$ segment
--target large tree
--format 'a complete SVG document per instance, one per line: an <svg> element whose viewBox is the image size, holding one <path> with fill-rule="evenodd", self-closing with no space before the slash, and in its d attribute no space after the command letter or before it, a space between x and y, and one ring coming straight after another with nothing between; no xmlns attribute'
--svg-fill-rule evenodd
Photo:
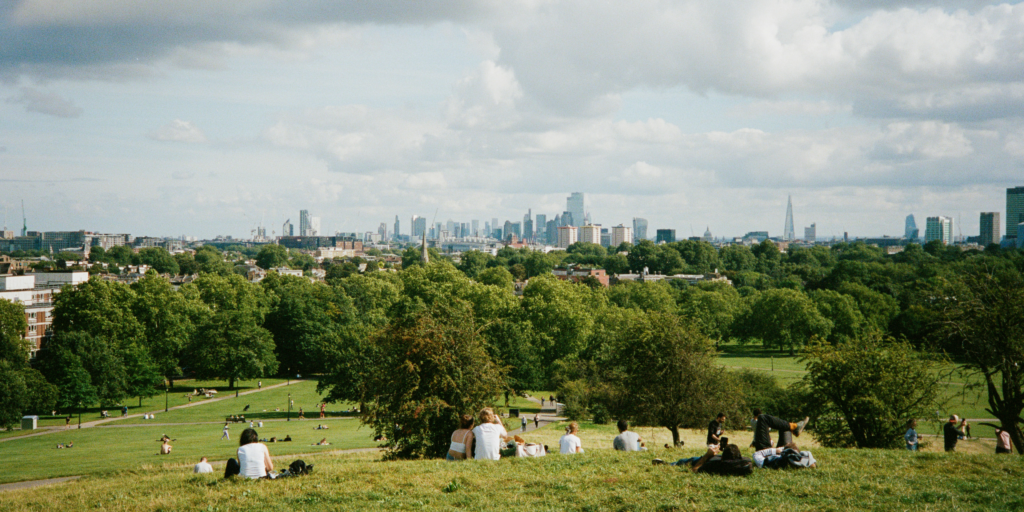
<svg viewBox="0 0 1024 512"><path fill-rule="evenodd" d="M194 331L194 320L203 308L195 294L187 294L175 291L168 280L151 271L131 286L136 295L131 308L136 320L141 323L144 333L144 341L142 345L148 352L147 356L158 374L171 381L181 372L180 359Z"/></svg>
<svg viewBox="0 0 1024 512"><path fill-rule="evenodd" d="M966 265L934 300L938 304L941 326L938 338L941 347L956 357L969 371L982 377L988 396L988 412L999 420L998 424L982 423L1008 431L1018 454L1024 455L1024 435L1022 431L1024 404L1024 276L1008 262L986 258L977 263Z"/></svg>
<svg viewBox="0 0 1024 512"><path fill-rule="evenodd" d="M760 339L765 346L794 352L796 348L804 345L815 336L824 339L828 338L832 329L832 323L821 314L813 301L800 291L785 289L771 289L759 293L750 299L750 305L743 315L734 322L734 332L746 339Z"/></svg>
<svg viewBox="0 0 1024 512"><path fill-rule="evenodd" d="M834 345L824 343L811 346L807 353L807 373L802 381L809 392L805 394L815 415L815 433L820 442L830 447L895 448L903 445L903 435L909 420L929 416L934 409L942 382L949 375L943 375L939 364L915 352L909 344L872 335L846 340L844 344Z"/></svg>

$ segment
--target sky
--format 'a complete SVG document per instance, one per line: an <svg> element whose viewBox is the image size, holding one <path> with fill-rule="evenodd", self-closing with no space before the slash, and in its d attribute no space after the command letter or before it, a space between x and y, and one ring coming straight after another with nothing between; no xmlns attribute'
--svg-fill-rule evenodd
<svg viewBox="0 0 1024 512"><path fill-rule="evenodd" d="M818 237L902 235L905 215L914 214L922 231L927 215L956 218L958 234L977 235L981 211L1005 212L1005 188L1024 185L1024 4L975 1L837 0L485 0L178 0L10 0L0 3L0 203L9 229L20 229L22 200L30 231L79 230L152 236L247 237L259 223L278 235L286 218L297 226L300 208L322 218L323 233L373 231L398 217L406 235L412 214L436 221L521 220L527 209L553 217L564 210L570 192L583 192L593 221L609 227L645 217L651 229L674 228L680 238L710 229L715 236L740 236L750 230L782 235L787 198L792 195L796 231L816 222Z"/></svg>

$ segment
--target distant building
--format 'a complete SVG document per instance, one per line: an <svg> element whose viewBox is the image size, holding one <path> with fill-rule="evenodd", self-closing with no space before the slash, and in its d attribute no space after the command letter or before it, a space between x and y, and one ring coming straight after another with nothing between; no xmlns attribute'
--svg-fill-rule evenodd
<svg viewBox="0 0 1024 512"><path fill-rule="evenodd" d="M791 196L789 196L787 206L786 218L785 222L783 238L784 240L789 241L795 239L795 230L793 218L793 213Z"/></svg>
<svg viewBox="0 0 1024 512"><path fill-rule="evenodd" d="M571 215L570 220L567 225L570 225L578 227L584 225L585 215L584 193L574 192L567 198L567 211Z"/></svg>
<svg viewBox="0 0 1024 512"><path fill-rule="evenodd" d="M633 218L633 234L634 238L633 242L636 243L640 240L647 239L648 221L643 218Z"/></svg>
<svg viewBox="0 0 1024 512"><path fill-rule="evenodd" d="M709 226L707 226L703 236L702 241L710 243L713 241L713 236L710 230Z"/></svg>
<svg viewBox="0 0 1024 512"><path fill-rule="evenodd" d="M812 243L816 241L816 223L812 223L811 226L804 228L804 240Z"/></svg>
<svg viewBox="0 0 1024 512"><path fill-rule="evenodd" d="M399 217L397 214L395 217L394 225L394 229L392 234L393 238L398 239L400 235L400 224Z"/></svg>
<svg viewBox="0 0 1024 512"><path fill-rule="evenodd" d="M905 238L912 242L916 242L920 237L918 228L913 214L911 214L906 217L905 224Z"/></svg>
<svg viewBox="0 0 1024 512"><path fill-rule="evenodd" d="M58 294L64 285L76 286L88 280L89 276L88 272L81 271L77 272L30 273L20 276L0 275L0 300L8 300L24 307L28 327L22 337L29 342L29 355L34 358L38 351L44 348L51 335L54 296Z"/></svg>
<svg viewBox="0 0 1024 512"><path fill-rule="evenodd" d="M413 215L411 221L411 235L414 237L422 237L426 235L426 218L417 215ZM474 221L475 224L478 221Z"/></svg>
<svg viewBox="0 0 1024 512"><path fill-rule="evenodd" d="M602 228L600 236L601 238L600 244L605 247L610 247L611 243L611 231L607 228Z"/></svg>
<svg viewBox="0 0 1024 512"><path fill-rule="evenodd" d="M672 229L658 229L656 232L656 243L672 243L676 241L676 230Z"/></svg>
<svg viewBox="0 0 1024 512"><path fill-rule="evenodd" d="M545 214L539 214L535 216L535 239L541 242L547 241L547 219Z"/></svg>
<svg viewBox="0 0 1024 512"><path fill-rule="evenodd" d="M288 218L282 226L281 236L294 236L294 228L292 224Z"/></svg>
<svg viewBox="0 0 1024 512"><path fill-rule="evenodd" d="M769 239L769 231L753 231L749 232L742 237L744 242L753 242L760 243L768 239Z"/></svg>
<svg viewBox="0 0 1024 512"><path fill-rule="evenodd" d="M601 240L601 225L585 225L579 229L578 236L580 242L600 244Z"/></svg>
<svg viewBox="0 0 1024 512"><path fill-rule="evenodd" d="M561 226L557 228L558 238L557 246L560 248L567 248L578 241L577 236L577 228L573 226Z"/></svg>
<svg viewBox="0 0 1024 512"><path fill-rule="evenodd" d="M986 247L991 244L1000 244L1000 231L1001 226L1000 221L1000 212L982 212L980 215L980 228L978 240L978 244L982 247Z"/></svg>
<svg viewBox="0 0 1024 512"><path fill-rule="evenodd" d="M313 236L312 228L310 221L310 216L308 210L300 210L300 217L299 236Z"/></svg>
<svg viewBox="0 0 1024 512"><path fill-rule="evenodd" d="M939 216L927 218L926 222L925 243L935 240L939 240L946 245L951 245L953 242L953 220L951 217Z"/></svg>
<svg viewBox="0 0 1024 512"><path fill-rule="evenodd" d="M628 242L632 243L634 239L633 236L632 229L621 224L618 226L613 226L611 229L611 237L610 246L617 247L624 242Z"/></svg>
<svg viewBox="0 0 1024 512"><path fill-rule="evenodd" d="M561 280L565 280L575 282L581 282L591 277L598 281L603 287L609 287L609 278L604 269L580 268L556 268L551 271L555 277Z"/></svg>
<svg viewBox="0 0 1024 512"><path fill-rule="evenodd" d="M1008 188L1006 194L1006 238L1018 238L1017 230L1017 226L1024 221L1024 185L1012 188Z"/></svg>

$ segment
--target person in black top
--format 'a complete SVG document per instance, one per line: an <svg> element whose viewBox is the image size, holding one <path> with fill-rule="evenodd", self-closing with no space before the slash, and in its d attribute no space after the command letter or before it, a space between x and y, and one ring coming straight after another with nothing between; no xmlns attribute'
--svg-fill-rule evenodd
<svg viewBox="0 0 1024 512"><path fill-rule="evenodd" d="M958 420L957 415L953 415L943 427L944 441L944 447L946 452L954 452L959 436L963 436L964 432L958 430L956 424Z"/></svg>
<svg viewBox="0 0 1024 512"><path fill-rule="evenodd" d="M706 443L709 447L720 444L720 438L722 434L722 430L726 417L724 413L719 413L716 417L716 419L711 421L708 426L708 430L707 434Z"/></svg>
<svg viewBox="0 0 1024 512"><path fill-rule="evenodd" d="M809 417L805 417L802 421L795 423L787 422L776 417L767 414L763 414L760 409L754 409L754 415L756 419L756 423L753 444L756 452L757 451L772 447L771 439L769 433L769 429L774 429L780 433L791 432L793 436L799 436L809 421Z"/></svg>

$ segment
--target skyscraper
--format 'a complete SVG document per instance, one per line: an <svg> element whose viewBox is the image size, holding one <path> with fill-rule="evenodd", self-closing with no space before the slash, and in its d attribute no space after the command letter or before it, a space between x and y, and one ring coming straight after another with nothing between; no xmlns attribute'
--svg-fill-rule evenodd
<svg viewBox="0 0 1024 512"><path fill-rule="evenodd" d="M546 240L545 238L546 244L557 245L558 241L558 222L557 218L546 222L545 230Z"/></svg>
<svg viewBox="0 0 1024 512"><path fill-rule="evenodd" d="M472 220L471 223L471 235L475 237L480 236L479 229L479 220Z"/></svg>
<svg viewBox="0 0 1024 512"><path fill-rule="evenodd" d="M634 243L647 238L648 221L643 218L633 218L633 227Z"/></svg>
<svg viewBox="0 0 1024 512"><path fill-rule="evenodd" d="M804 232L804 240L807 242L816 242L816 223L812 223L810 227L805 227Z"/></svg>
<svg viewBox="0 0 1024 512"><path fill-rule="evenodd" d="M412 218L411 228L412 230L412 236L417 237L421 237L426 236L426 218L415 215Z"/></svg>
<svg viewBox="0 0 1024 512"><path fill-rule="evenodd" d="M913 214L911 214L906 217L905 226L905 237L908 241L915 242L919 239L919 231Z"/></svg>
<svg viewBox="0 0 1024 512"><path fill-rule="evenodd" d="M939 240L946 245L952 244L953 240L953 219L950 217L938 216L936 217L928 217L926 223L925 243L935 240Z"/></svg>
<svg viewBox="0 0 1024 512"><path fill-rule="evenodd" d="M378 234L380 235L381 239L382 240L386 240L388 239L387 232L387 226L385 222L381 222L378 228Z"/></svg>
<svg viewBox="0 0 1024 512"><path fill-rule="evenodd" d="M289 219L287 219L282 226L282 236L294 236L294 228Z"/></svg>
<svg viewBox="0 0 1024 512"><path fill-rule="evenodd" d="M300 217L299 236L311 236L310 231L310 218L308 210L300 210Z"/></svg>
<svg viewBox="0 0 1024 512"><path fill-rule="evenodd" d="M986 247L991 244L1000 244L1000 235L999 231L1001 227L1000 222L1000 212L982 212L980 215L980 228L979 245Z"/></svg>
<svg viewBox="0 0 1024 512"><path fill-rule="evenodd" d="M621 224L618 226L611 227L611 247L617 247L624 242L628 242L632 243L633 237L632 228Z"/></svg>
<svg viewBox="0 0 1024 512"><path fill-rule="evenodd" d="M1024 221L1024 186L1013 187L1007 189L1006 210L1006 238L1017 238L1017 226Z"/></svg>
<svg viewBox="0 0 1024 512"><path fill-rule="evenodd" d="M533 231L533 226L532 209L528 209L528 213L524 216L522 232L522 238L525 240L532 240L534 232Z"/></svg>
<svg viewBox="0 0 1024 512"><path fill-rule="evenodd" d="M788 200L785 224L783 238L785 240L791 240L795 239L795 230L794 226L792 205L791 196L789 195Z"/></svg>
<svg viewBox="0 0 1024 512"><path fill-rule="evenodd" d="M535 232L534 239L542 242L546 240L547 219L545 214L539 214L535 216Z"/></svg>
<svg viewBox="0 0 1024 512"><path fill-rule="evenodd" d="M665 242L666 243L672 243L676 241L676 233L674 229L658 229L656 232L656 242L659 243Z"/></svg>
<svg viewBox="0 0 1024 512"><path fill-rule="evenodd" d="M561 226L557 228L558 236L558 241L557 246L564 249L577 242L577 228L572 226Z"/></svg>
<svg viewBox="0 0 1024 512"><path fill-rule="evenodd" d="M570 225L578 227L582 226L585 218L584 207L584 194L579 192L573 192L567 199L567 210L571 215L571 220L565 225Z"/></svg>
<svg viewBox="0 0 1024 512"><path fill-rule="evenodd" d="M399 217L400 216L396 215L394 223L394 226L393 237L397 239L400 235L400 224Z"/></svg>
<svg viewBox="0 0 1024 512"><path fill-rule="evenodd" d="M490 225L490 229L488 233L488 236L493 236L493 232L498 229L500 228L498 220L499 219L495 217L494 219L493 217Z"/></svg>

